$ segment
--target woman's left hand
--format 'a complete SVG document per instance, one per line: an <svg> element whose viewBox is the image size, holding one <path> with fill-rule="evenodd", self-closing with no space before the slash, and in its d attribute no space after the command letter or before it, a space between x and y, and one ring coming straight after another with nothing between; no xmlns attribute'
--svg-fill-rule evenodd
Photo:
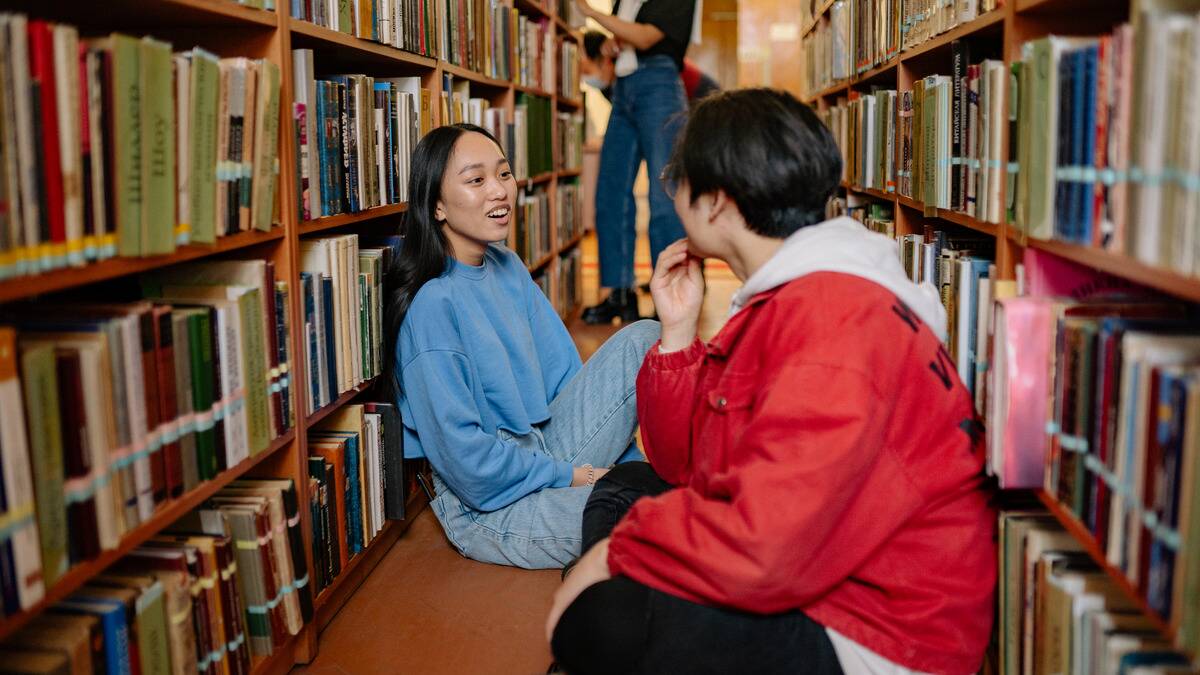
<svg viewBox="0 0 1200 675"><path fill-rule="evenodd" d="M548 643L552 638L555 627L564 612L583 590L592 585L612 578L607 564L609 538L605 538L596 544L578 561L554 596L553 603L546 624L546 635Z"/></svg>

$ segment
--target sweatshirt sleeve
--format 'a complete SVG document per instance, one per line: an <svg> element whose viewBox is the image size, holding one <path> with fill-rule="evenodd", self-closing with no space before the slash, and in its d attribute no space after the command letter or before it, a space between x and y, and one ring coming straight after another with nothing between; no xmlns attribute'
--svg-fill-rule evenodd
<svg viewBox="0 0 1200 675"><path fill-rule="evenodd" d="M542 372L543 384L549 398L548 403L554 399L562 389L581 369L582 363L576 346L564 324L547 298L527 274L526 292L531 332L538 351L538 357Z"/></svg>
<svg viewBox="0 0 1200 675"><path fill-rule="evenodd" d="M541 453L532 453L486 432L482 426L480 413L474 402L469 361L461 352L449 350L427 350L410 359L402 368L402 385L406 391L413 418L412 425L419 436L426 455L438 474L464 503L479 511L494 511L543 488L569 486L572 474L572 465Z"/></svg>
<svg viewBox="0 0 1200 675"><path fill-rule="evenodd" d="M639 371L636 384L638 416L646 457L657 474L672 485L682 485L688 482L691 472L691 423L705 347L698 337L688 348L674 352L660 353L660 342L651 347Z"/></svg>
<svg viewBox="0 0 1200 675"><path fill-rule="evenodd" d="M888 510L854 519L865 527L846 528L838 526L856 506L865 477L877 463L895 461L881 448L889 415L872 401L884 403L866 375L827 365L798 364L784 367L755 398L748 427L729 454L729 466L712 477L703 494L686 486L656 497L640 499L614 531L609 548L609 569L660 590L697 602L768 614L806 606L849 577L921 504L918 493L905 481L897 480Z"/></svg>

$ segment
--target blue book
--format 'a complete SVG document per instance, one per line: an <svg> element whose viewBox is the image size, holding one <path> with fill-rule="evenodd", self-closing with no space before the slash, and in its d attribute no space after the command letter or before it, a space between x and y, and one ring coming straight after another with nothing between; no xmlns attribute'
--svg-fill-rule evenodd
<svg viewBox="0 0 1200 675"><path fill-rule="evenodd" d="M1092 169L1095 165L1096 109L1098 46L1091 46L1082 50L1083 74L1083 93L1081 137L1081 153L1080 166ZM1076 184L1077 232L1076 242L1086 245L1092 241L1093 219L1092 199L1095 188L1095 172L1091 171L1089 175L1080 175Z"/></svg>
<svg viewBox="0 0 1200 675"><path fill-rule="evenodd" d="M325 334L325 350L328 388L330 400L336 400L340 394L338 384L336 362L336 350L333 299L332 277L322 274L321 283L321 293L324 312Z"/></svg>
<svg viewBox="0 0 1200 675"><path fill-rule="evenodd" d="M1079 242L1082 236L1082 225L1079 204L1083 187L1081 171L1083 166L1084 156L1083 143L1086 100L1085 91L1087 85L1086 76L1086 48L1081 48L1071 53L1071 64L1072 74L1070 95L1072 100L1070 125L1071 159L1069 163L1072 173L1068 193L1070 202L1067 206L1067 216L1069 220L1070 241Z"/></svg>
<svg viewBox="0 0 1200 675"><path fill-rule="evenodd" d="M132 666L130 658L129 628L126 616L126 608L121 602L105 599L97 599L76 597L67 599L54 606L54 611L73 614L86 614L98 617L104 636L104 644L105 672L109 675L132 675Z"/></svg>
<svg viewBox="0 0 1200 675"><path fill-rule="evenodd" d="M308 437L312 439L324 439L344 442L344 452L346 523L348 555L352 557L363 549L363 508L361 496L359 434L339 431L312 431Z"/></svg>
<svg viewBox="0 0 1200 675"><path fill-rule="evenodd" d="M969 258L970 266L970 276L968 280L969 305L967 347L967 367L965 371L968 375L963 383L970 393L974 396L976 361L977 357L976 348L978 322L976 318L978 313L979 296L979 279L986 278L991 261L986 259L974 258Z"/></svg>
<svg viewBox="0 0 1200 675"><path fill-rule="evenodd" d="M1156 434L1158 453L1150 453L1150 457L1156 457L1156 465L1146 467L1147 473L1163 477L1162 484L1157 485L1157 492L1146 496L1154 500L1149 506L1161 525L1178 537L1178 511L1180 495L1180 476L1182 470L1183 424L1186 413L1188 390L1186 372L1165 369L1159 373L1158 404ZM1157 532L1146 530L1142 536L1150 538L1147 569L1147 601L1150 607L1164 616L1171 616L1172 587L1177 549L1175 542L1166 540Z"/></svg>
<svg viewBox="0 0 1200 675"><path fill-rule="evenodd" d="M291 391L290 387L292 366L289 361L289 357L287 345L288 330L285 307L287 296L278 286L275 290L275 326L277 345L277 361L281 371L276 385L280 393L281 407L284 418L280 429L286 429L291 427L292 412Z"/></svg>
<svg viewBox="0 0 1200 675"><path fill-rule="evenodd" d="M0 544L0 606L3 610L3 615L11 615L20 611L18 592L19 587L13 554L13 538L6 538ZM8 517L8 501L4 486L3 463L0 461L0 513Z"/></svg>
<svg viewBox="0 0 1200 675"><path fill-rule="evenodd" d="M330 196L326 190L329 184L328 147L327 117L328 113L326 109L326 82L317 79L316 84L315 110L307 113L316 116L315 132L317 138L309 140L312 151L318 152L318 176L310 176L310 182L320 181L321 186L320 193L322 197L319 207L314 207L312 215L314 219L319 216L326 216L331 215L330 204Z"/></svg>
<svg viewBox="0 0 1200 675"><path fill-rule="evenodd" d="M1065 173L1071 164L1071 141L1070 137L1072 126L1071 95L1072 89L1071 82L1074 71L1073 66L1072 52L1066 52L1061 55L1058 65L1059 77L1058 106L1058 117L1054 211L1055 215L1055 238L1066 241L1072 240L1068 209L1070 190Z"/></svg>
<svg viewBox="0 0 1200 675"><path fill-rule="evenodd" d="M313 275L309 272L302 272L300 276L301 280L302 297L304 301L304 324L306 328L305 341L308 357L307 363L308 369L308 384L310 391L310 398L314 410L320 407L323 403L320 396L319 379L319 355L317 339L315 308L313 297Z"/></svg>

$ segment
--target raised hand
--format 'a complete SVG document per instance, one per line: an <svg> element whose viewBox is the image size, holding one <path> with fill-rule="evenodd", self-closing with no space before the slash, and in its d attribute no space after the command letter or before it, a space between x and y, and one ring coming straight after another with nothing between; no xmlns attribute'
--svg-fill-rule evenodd
<svg viewBox="0 0 1200 675"><path fill-rule="evenodd" d="M689 252L687 239L680 239L661 252L650 283L651 292L662 327L661 347L663 351L677 351L690 345L696 337L699 316L704 296L705 283L699 260Z"/></svg>

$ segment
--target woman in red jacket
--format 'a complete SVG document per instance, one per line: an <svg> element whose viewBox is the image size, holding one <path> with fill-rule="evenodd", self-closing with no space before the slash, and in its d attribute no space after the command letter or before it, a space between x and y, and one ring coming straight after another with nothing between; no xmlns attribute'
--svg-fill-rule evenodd
<svg viewBox="0 0 1200 675"><path fill-rule="evenodd" d="M616 467L597 485L584 516L585 551L556 596L547 627L557 661L567 673L672 672L970 673L979 669L991 630L995 576L994 521L983 476L984 455L972 402L944 348L946 317L933 286L912 284L902 269L896 243L845 217L822 221L825 203L838 185L842 165L832 136L810 109L785 92L762 89L727 92L706 100L693 111L663 180L688 235L662 253L650 285L662 324L662 339L648 354L637 381L639 419L648 463ZM708 344L696 337L704 286L698 260L705 257L724 259L743 282L724 329Z"/></svg>

